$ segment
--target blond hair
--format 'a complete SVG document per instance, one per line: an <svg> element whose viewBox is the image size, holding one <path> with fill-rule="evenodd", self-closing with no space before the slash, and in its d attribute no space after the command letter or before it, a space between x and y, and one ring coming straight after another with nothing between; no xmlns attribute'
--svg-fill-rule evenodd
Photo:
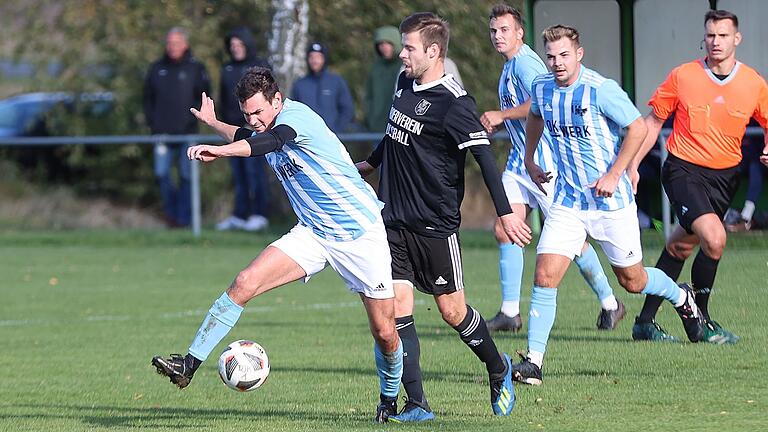
<svg viewBox="0 0 768 432"><path fill-rule="evenodd" d="M580 47L579 32L575 28L562 25L555 25L547 28L542 32L542 37L545 44L549 42L554 42L564 38L570 39L576 48Z"/></svg>

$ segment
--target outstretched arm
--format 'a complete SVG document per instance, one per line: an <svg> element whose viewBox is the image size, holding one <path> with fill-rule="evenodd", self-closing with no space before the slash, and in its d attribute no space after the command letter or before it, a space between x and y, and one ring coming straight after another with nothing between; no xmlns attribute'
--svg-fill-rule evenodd
<svg viewBox="0 0 768 432"><path fill-rule="evenodd" d="M216 133L230 143L234 141L235 134L239 127L219 121L216 117L214 102L204 91L201 96L201 106L199 111L193 107L190 108L190 112L201 122L214 129Z"/></svg>
<svg viewBox="0 0 768 432"><path fill-rule="evenodd" d="M241 157L256 156L263 155L281 148L285 143L296 138L297 134L294 129L289 126L284 124L280 124L262 133L256 134L250 137L238 140L229 144L219 146L207 145L199 145L188 148L188 158L208 162L215 160L221 157L230 157L234 156Z"/></svg>
<svg viewBox="0 0 768 432"><path fill-rule="evenodd" d="M491 133L502 124L504 120L513 120L526 118L531 102L530 98L526 102L508 109L499 111L487 111L480 117L480 121L487 132Z"/></svg>

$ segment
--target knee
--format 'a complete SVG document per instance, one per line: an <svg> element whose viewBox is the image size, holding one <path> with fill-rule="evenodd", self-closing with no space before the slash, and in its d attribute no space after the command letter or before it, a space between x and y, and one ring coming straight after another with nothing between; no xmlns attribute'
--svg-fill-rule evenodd
<svg viewBox="0 0 768 432"><path fill-rule="evenodd" d="M442 317L445 322L453 327L457 326L461 323L464 318L466 314L466 305L461 305L461 307L450 308L441 310Z"/></svg>
<svg viewBox="0 0 768 432"><path fill-rule="evenodd" d="M704 239L703 238L700 244L701 250L708 256L713 259L718 260L721 258L726 244L726 237L724 233L722 235L718 234Z"/></svg>
<svg viewBox="0 0 768 432"><path fill-rule="evenodd" d="M534 285L541 287L556 287L555 283L554 276L550 271L542 266L537 266L534 277Z"/></svg>
<svg viewBox="0 0 768 432"><path fill-rule="evenodd" d="M243 270L238 274L228 290L228 295L237 303L244 306L248 301L254 297L258 291L259 285L260 284L258 278L250 272Z"/></svg>
<svg viewBox="0 0 768 432"><path fill-rule="evenodd" d="M636 273L630 274L617 274L617 279L619 283L627 292L634 293L641 293L644 289L647 284L647 275L644 271Z"/></svg>
<svg viewBox="0 0 768 432"><path fill-rule="evenodd" d="M372 329L372 335L375 341L384 352L394 352L397 348L398 338L394 324Z"/></svg>

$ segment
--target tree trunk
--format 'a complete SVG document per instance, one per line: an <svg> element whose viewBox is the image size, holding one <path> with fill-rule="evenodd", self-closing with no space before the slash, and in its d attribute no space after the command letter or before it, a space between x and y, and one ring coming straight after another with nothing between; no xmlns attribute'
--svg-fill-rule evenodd
<svg viewBox="0 0 768 432"><path fill-rule="evenodd" d="M308 0L271 0L275 12L272 19L272 29L268 43L271 64L283 94L289 94L293 82L306 72L306 51L309 16Z"/></svg>

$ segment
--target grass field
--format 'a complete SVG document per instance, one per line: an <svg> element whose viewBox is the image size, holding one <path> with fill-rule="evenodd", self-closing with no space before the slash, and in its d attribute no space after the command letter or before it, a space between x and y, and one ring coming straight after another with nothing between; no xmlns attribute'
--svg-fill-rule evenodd
<svg viewBox="0 0 768 432"><path fill-rule="evenodd" d="M184 232L0 232L0 431L158 430L233 431L417 430L476 431L567 430L601 431L708 430L768 431L768 297L768 235L733 237L721 266L711 308L720 322L743 338L736 346L632 343L630 335L633 316L639 311L643 298L616 291L628 307L628 316L614 332L597 332L594 327L599 305L572 267L559 293L558 314L547 354L544 385L536 388L517 386L517 406L509 418L496 418L491 414L485 371L452 330L443 324L431 299L419 294L415 315L422 342L422 360L426 390L438 419L427 425L376 425L371 422L378 392L367 323L358 297L348 293L332 270L323 271L308 284L293 284L253 300L225 342L241 338L255 339L267 349L273 366L269 382L258 391L242 394L226 389L217 377L215 360L224 342L198 372L191 386L181 392L155 373L148 363L153 355L185 351L208 307L235 275L276 233L264 235L206 233L201 241ZM465 277L469 302L488 318L498 310L497 252L489 233L463 233ZM526 348L525 334L497 336L499 348L512 353ZM534 254L527 249L522 310L528 309ZM672 308L665 307L658 320L675 335L685 337ZM644 239L646 263L655 262L662 240L653 233Z"/></svg>

